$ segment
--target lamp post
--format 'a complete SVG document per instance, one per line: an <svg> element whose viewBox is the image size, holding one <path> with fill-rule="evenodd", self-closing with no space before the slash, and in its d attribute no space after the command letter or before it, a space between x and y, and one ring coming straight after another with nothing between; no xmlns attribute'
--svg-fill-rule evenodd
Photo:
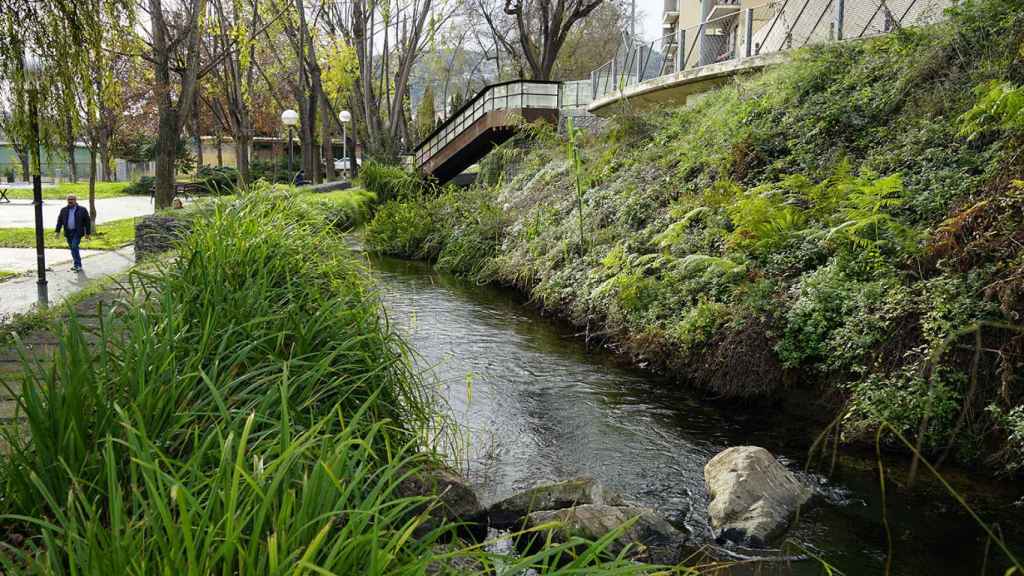
<svg viewBox="0 0 1024 576"><path fill-rule="evenodd" d="M45 309L48 305L48 292L46 272L42 206L40 143L40 133L38 113L38 84L42 71L42 61L30 51L26 51L23 68L28 89L28 98L30 129L31 136L30 141L31 171L32 176L36 250L37 260L37 284L39 306Z"/></svg>
<svg viewBox="0 0 1024 576"><path fill-rule="evenodd" d="M281 113L281 120L284 125L288 127L289 166L289 177L292 183L294 183L293 162L292 129L299 124L299 114L290 108Z"/></svg>
<svg viewBox="0 0 1024 576"><path fill-rule="evenodd" d="M349 159L347 151L347 125L351 120L351 114L348 110L344 110L339 113L339 119L342 125L343 131L343 158L349 161L348 179L351 180L352 174L352 170L351 166L353 161Z"/></svg>

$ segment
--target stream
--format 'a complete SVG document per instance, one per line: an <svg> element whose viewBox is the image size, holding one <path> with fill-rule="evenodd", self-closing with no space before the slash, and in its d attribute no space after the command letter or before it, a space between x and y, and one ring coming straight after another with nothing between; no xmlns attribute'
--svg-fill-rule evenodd
<svg viewBox="0 0 1024 576"><path fill-rule="evenodd" d="M819 426L762 406L715 401L694 390L627 365L613 355L578 338L570 326L541 316L518 292L465 282L437 272L424 263L374 257L370 259L390 322L412 344L418 368L435 381L455 420L463 427L462 447L467 477L485 505L540 483L587 475L678 524L684 524L698 543L710 541L702 467L718 452L732 445L764 446L793 470L801 470ZM815 486L820 496L791 529L788 536L797 545L786 550L816 555L845 574L883 574L888 551L875 454L841 447L835 470L826 475L801 473L803 480ZM908 463L906 457L886 456L886 512L893 542L892 575L1003 574L1009 563L992 546L984 573L986 534L935 482L918 481L912 491L898 486ZM1012 541L1017 558L1024 557L1020 518L1024 517L1024 488L1008 483L984 482L951 472L949 480L975 502L982 517L999 523ZM818 563L809 561L763 566L753 573L826 574Z"/></svg>

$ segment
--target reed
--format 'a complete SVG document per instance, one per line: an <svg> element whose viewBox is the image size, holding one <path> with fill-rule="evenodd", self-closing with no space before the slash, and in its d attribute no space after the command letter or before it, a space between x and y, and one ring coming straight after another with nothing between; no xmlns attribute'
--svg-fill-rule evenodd
<svg viewBox="0 0 1024 576"><path fill-rule="evenodd" d="M336 242L319 219L290 195L251 191L232 204L221 202L197 220L192 234L180 244L178 258L148 272L134 272L125 283L126 301L102 312L99 328L89 332L71 314L60 333L51 368L27 362L18 402L26 424L3 430L11 452L0 464L3 478L2 520L7 530L29 536L20 547L5 545L0 561L4 574L399 574L450 573L445 566L469 562L482 574L498 565L535 568L545 574L636 574L656 570L607 555L608 540L592 544L575 541L516 559L486 552L482 544L460 543L452 523L419 533L433 497L398 497L395 490L405 477L439 458L430 448L445 429L427 385L411 370L405 345L389 327L362 268Z"/></svg>

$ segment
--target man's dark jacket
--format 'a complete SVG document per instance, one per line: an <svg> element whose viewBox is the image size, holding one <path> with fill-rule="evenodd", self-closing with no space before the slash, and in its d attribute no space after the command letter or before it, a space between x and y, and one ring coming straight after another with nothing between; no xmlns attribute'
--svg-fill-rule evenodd
<svg viewBox="0 0 1024 576"><path fill-rule="evenodd" d="M75 232L80 236L91 234L91 221L89 211L79 204L74 207L76 211L75 216L75 221L76 225ZM64 237L70 237L69 231L66 227L68 216L70 206L65 206L60 212L57 221L55 232L59 232L64 228Z"/></svg>

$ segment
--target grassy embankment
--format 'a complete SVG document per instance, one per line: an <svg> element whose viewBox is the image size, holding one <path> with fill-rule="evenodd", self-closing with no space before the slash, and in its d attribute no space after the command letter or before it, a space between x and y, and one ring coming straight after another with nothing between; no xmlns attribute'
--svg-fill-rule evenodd
<svg viewBox="0 0 1024 576"><path fill-rule="evenodd" d="M1024 258L1022 254L1024 198L1024 1L984 0L962 4L946 23L878 38L799 50L790 62L722 88L689 107L618 116L607 131L572 143L535 129L532 150L523 157L510 145L495 151L484 164L481 177L485 184L469 191L413 194L383 205L365 231L368 245L389 254L434 259L439 267L480 280L513 285L627 353L727 397L784 397L795 389L813 392L812 412L843 415L832 431L846 440L870 440L881 426L884 440L895 443L893 430L913 438L932 456L988 465L993 472L1024 469L1024 390L1018 370L1024 345L1019 325L1024 306ZM499 177L510 162L522 162L511 182ZM573 146L580 156L580 166L569 161Z"/></svg>
<svg viewBox="0 0 1024 576"><path fill-rule="evenodd" d="M59 325L61 342L50 369L29 368L18 399L26 425L5 427L6 456L0 460L3 524L9 543L28 538L0 554L4 574L424 574L428 565L442 573L457 560L477 562L483 571L499 560L516 565L512 574L533 565L543 573L634 574L651 570L625 561L598 561L602 543L575 557L566 546L518 559L496 557L459 540L443 546L457 528L447 523L419 534L433 497L398 498L395 490L403 477L438 460L428 448L444 425L434 412L428 386L411 370L405 346L386 323L365 273L311 210L291 195L257 194L233 204L220 202L200 216L176 257L150 272L134 271L125 282L136 294L131 304L108 311L99 334L87 337L72 316Z"/></svg>

